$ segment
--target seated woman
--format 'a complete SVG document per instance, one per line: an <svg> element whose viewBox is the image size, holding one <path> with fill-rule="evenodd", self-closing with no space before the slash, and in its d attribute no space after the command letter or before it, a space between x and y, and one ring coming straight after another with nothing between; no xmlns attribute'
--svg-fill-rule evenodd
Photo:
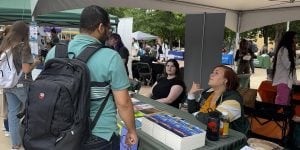
<svg viewBox="0 0 300 150"><path fill-rule="evenodd" d="M203 91L198 99L196 101L195 95L197 92L202 91L199 84L193 83L193 84L188 94L188 101L187 99L189 113L197 112L196 118L202 118L198 116L201 115L205 116L211 111L228 112L230 124L230 128L241 132L246 133L248 125L244 116L243 107L242 97L236 90L239 86L238 79L236 74L231 68L221 65L214 68L213 72L211 73L210 78L208 82L209 88Z"/></svg>
<svg viewBox="0 0 300 150"><path fill-rule="evenodd" d="M185 85L180 75L179 65L177 61L174 59L170 59L166 62L165 71L165 76L158 79L155 83L152 88L152 94L151 98L159 102L167 104L177 108L179 108L179 105L185 97Z"/></svg>

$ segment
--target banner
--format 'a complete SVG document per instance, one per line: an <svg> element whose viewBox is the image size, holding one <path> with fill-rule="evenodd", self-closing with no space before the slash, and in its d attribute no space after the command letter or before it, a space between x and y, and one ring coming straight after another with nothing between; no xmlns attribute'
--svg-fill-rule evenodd
<svg viewBox="0 0 300 150"><path fill-rule="evenodd" d="M31 22L29 28L29 42L31 49L31 53L34 55L38 55L38 45L37 41L38 35L38 27L36 23L37 22Z"/></svg>

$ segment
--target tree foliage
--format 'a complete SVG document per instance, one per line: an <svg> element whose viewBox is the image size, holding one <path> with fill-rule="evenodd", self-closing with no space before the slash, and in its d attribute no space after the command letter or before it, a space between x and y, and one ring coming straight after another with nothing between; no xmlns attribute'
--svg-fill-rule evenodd
<svg viewBox="0 0 300 150"><path fill-rule="evenodd" d="M292 21L290 24L290 30L293 31L297 32L298 35L295 37L297 37L298 45L298 49L300 49L300 21Z"/></svg>
<svg viewBox="0 0 300 150"><path fill-rule="evenodd" d="M185 25L185 15L166 11L143 9L136 8L132 9L124 8L107 8L108 12L113 15L115 15L121 18L124 17L133 17L133 31L140 31L147 32L159 36L172 45L174 42L181 41L181 45L185 44L184 43ZM270 25L254 29L240 34L241 38L245 38L250 39L256 41L257 35L264 38L264 44L267 45L269 40L274 41L276 45L285 31L286 27L286 23L280 23L278 24ZM234 32L227 28L225 28L224 33L224 47L227 47L227 49L232 49L235 41L235 32ZM295 32L300 33L300 21L292 21L290 24L290 30L297 31Z"/></svg>
<svg viewBox="0 0 300 150"><path fill-rule="evenodd" d="M180 40L182 45L184 41L185 21L185 15L182 14L165 11L153 10L145 9L133 8L135 9L119 8L108 8L107 10L110 14L115 15L119 17L133 17L133 31L141 31L149 33L156 35L160 37L165 41L169 43L172 46L173 43Z"/></svg>
<svg viewBox="0 0 300 150"><path fill-rule="evenodd" d="M234 48L235 44L236 33L229 29L225 27L224 32L224 46L222 47L226 47L227 50L230 50Z"/></svg>

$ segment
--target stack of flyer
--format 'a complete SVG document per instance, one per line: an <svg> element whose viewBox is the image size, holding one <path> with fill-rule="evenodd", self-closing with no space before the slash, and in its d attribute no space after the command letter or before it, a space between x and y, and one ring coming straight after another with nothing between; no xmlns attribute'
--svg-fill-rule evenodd
<svg viewBox="0 0 300 150"><path fill-rule="evenodd" d="M202 129L185 121L184 119L174 116L171 114L166 113L162 112L163 113L159 113L147 115L142 119L142 131L146 132L148 134L158 140L170 147L176 150L190 150L195 149L201 147L205 145L205 138L206 134L205 130Z"/></svg>
<svg viewBox="0 0 300 150"><path fill-rule="evenodd" d="M160 112L162 111L155 108L155 107L149 104L145 103L142 102L134 98L131 98L133 105L135 113L136 112L141 112L143 114L151 114L159 112Z"/></svg>

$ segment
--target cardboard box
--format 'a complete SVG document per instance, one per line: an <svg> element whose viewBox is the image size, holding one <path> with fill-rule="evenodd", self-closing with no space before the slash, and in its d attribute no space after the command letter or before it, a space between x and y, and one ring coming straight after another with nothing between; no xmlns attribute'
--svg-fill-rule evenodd
<svg viewBox="0 0 300 150"><path fill-rule="evenodd" d="M205 145L205 140L206 134L205 130L201 130L201 133L189 136L183 137L180 136L176 134L172 131L167 129L156 123L150 120L145 117L143 117L142 122L142 131L143 131L159 141L172 148L175 150L190 150L195 149L201 147Z"/></svg>

